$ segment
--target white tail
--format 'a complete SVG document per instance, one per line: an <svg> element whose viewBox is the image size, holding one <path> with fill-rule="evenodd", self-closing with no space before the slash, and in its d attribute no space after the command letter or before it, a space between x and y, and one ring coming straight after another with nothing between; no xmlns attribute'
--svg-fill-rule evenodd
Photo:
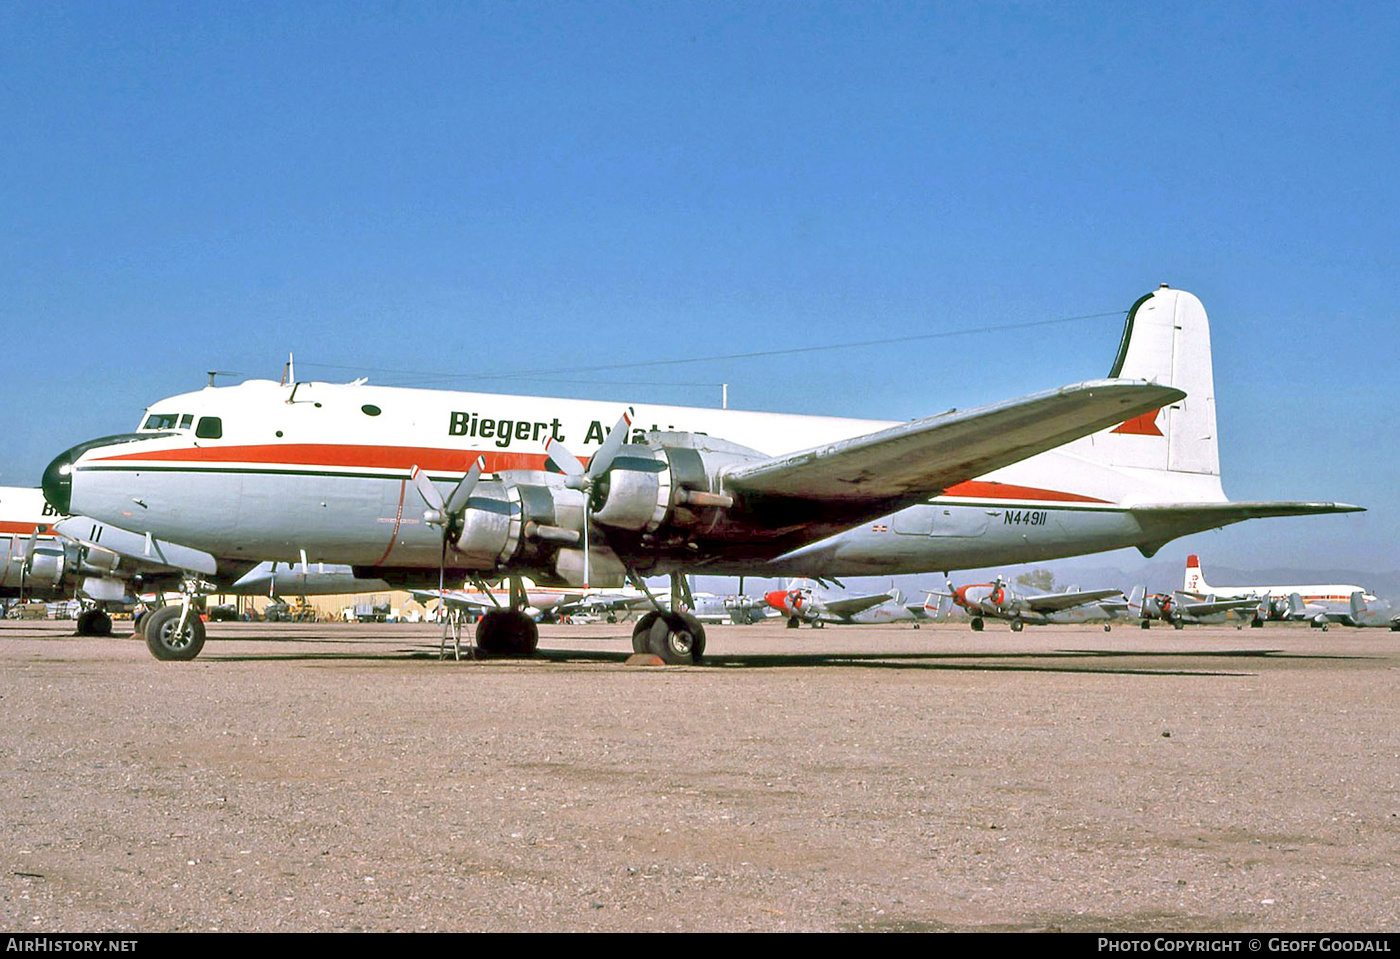
<svg viewBox="0 0 1400 959"><path fill-rule="evenodd" d="M1192 554L1187 557L1183 587L1184 592L1199 594L1207 594L1212 592L1212 588L1207 584L1200 568L1198 555Z"/></svg>
<svg viewBox="0 0 1400 959"><path fill-rule="evenodd" d="M1191 293L1162 287L1138 300L1129 311L1119 349L1109 375L1173 386L1188 394L1182 401L1062 447L1074 456L1141 479L1144 495L1151 489L1160 501L1219 502L1226 500L1220 485L1213 372L1208 319L1201 301Z"/></svg>

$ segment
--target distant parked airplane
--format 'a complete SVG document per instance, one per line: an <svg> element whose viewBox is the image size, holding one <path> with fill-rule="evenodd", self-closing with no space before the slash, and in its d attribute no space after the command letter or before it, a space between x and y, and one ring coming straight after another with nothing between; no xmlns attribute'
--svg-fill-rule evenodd
<svg viewBox="0 0 1400 959"><path fill-rule="evenodd" d="M1361 586L1346 584L1323 584L1240 586L1216 586L1207 583L1200 566L1199 557L1193 553L1187 557L1183 586L1183 592L1200 599L1209 597L1220 600L1273 597L1282 598L1294 593L1299 594L1305 604L1331 604L1346 607L1353 592L1366 592ZM1275 611L1274 604L1270 602L1270 613L1282 617L1284 604L1279 602ZM1374 596L1367 595L1367 600L1375 600Z"/></svg>
<svg viewBox="0 0 1400 959"><path fill-rule="evenodd" d="M1141 618L1141 628L1148 629L1153 618L1168 622L1176 629L1182 629L1187 624L1210 624L1227 622L1232 616L1237 618L1246 611L1256 611L1250 618L1256 623L1260 622L1257 612L1261 604L1259 599L1251 596L1225 600L1202 600L1185 593L1145 595L1145 587L1139 586L1134 588L1128 602L1130 610Z"/></svg>
<svg viewBox="0 0 1400 959"><path fill-rule="evenodd" d="M1121 590L1113 589L1026 594L1017 592L1004 578L999 577L991 584L968 584L956 587L950 582L948 587L955 603L971 615L971 626L974 631L982 631L985 618L1008 620L1013 631L1019 632L1028 624L1104 622L1106 632L1116 612L1102 604L1112 596L1122 596Z"/></svg>
<svg viewBox="0 0 1400 959"><path fill-rule="evenodd" d="M1351 593L1345 608L1333 603L1305 603L1298 592L1291 593L1289 597L1289 609L1291 618L1308 621L1312 626L1326 630L1329 624L1334 623L1355 627L1387 628L1400 631L1400 608L1389 602L1366 596L1361 590Z"/></svg>
<svg viewBox="0 0 1400 959"><path fill-rule="evenodd" d="M794 580L786 589L767 592L764 597L768 604L786 618L788 628L797 628L804 622L818 629L828 624L851 625L871 625L893 622L912 622L916 624L920 618L905 607L898 589L885 593L835 597L819 595L810 585Z"/></svg>

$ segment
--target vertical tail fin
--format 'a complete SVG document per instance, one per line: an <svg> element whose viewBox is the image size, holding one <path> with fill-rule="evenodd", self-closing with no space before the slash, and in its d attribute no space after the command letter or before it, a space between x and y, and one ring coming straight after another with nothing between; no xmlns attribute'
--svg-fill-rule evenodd
<svg viewBox="0 0 1400 959"><path fill-rule="evenodd" d="M1079 457L1142 478L1160 494L1179 493L1163 499L1205 502L1225 500L1220 484L1214 385L1208 318L1201 301L1192 294L1163 286L1138 300L1129 311L1119 349L1109 375L1169 385L1188 393L1183 400L1154 412L1150 412L1067 446Z"/></svg>
<svg viewBox="0 0 1400 959"><path fill-rule="evenodd" d="M1134 587L1129 595L1127 602L1130 612L1139 617L1143 616L1143 611L1145 595L1145 586L1139 585Z"/></svg>
<svg viewBox="0 0 1400 959"><path fill-rule="evenodd" d="M1199 559L1196 554L1192 554L1187 557L1184 580L1183 591L1191 593L1204 594L1210 593L1211 589L1204 579L1200 566Z"/></svg>

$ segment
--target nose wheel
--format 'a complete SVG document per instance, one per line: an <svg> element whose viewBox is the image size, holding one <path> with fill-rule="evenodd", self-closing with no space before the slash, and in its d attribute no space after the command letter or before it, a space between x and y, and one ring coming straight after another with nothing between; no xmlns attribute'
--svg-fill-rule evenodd
<svg viewBox="0 0 1400 959"><path fill-rule="evenodd" d="M146 614L142 621L142 630L149 650L158 660L177 661L192 660L198 655L205 641L205 627L199 616L192 610L187 612L181 626L183 606L172 605L159 608Z"/></svg>

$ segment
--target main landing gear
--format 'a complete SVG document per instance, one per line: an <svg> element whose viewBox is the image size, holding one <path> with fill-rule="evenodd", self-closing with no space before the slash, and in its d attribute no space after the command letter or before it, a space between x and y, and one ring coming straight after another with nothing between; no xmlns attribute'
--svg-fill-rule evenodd
<svg viewBox="0 0 1400 959"><path fill-rule="evenodd" d="M538 644L538 625L522 611L515 609L497 609L484 614L477 626L475 639L477 650L486 656L521 658L530 657L536 652Z"/></svg>
<svg viewBox="0 0 1400 959"><path fill-rule="evenodd" d="M99 608L93 608L82 611L77 620L76 628L78 636L96 636L101 637L110 636L112 632L112 621L109 615L103 610Z"/></svg>
<svg viewBox="0 0 1400 959"><path fill-rule="evenodd" d="M538 626L523 610L529 604L521 577L513 576L509 578L510 606L491 610L485 613L476 625L474 645L477 654L484 657L515 658L528 658L536 653L539 637ZM458 611L451 611L445 624L440 658L445 658L447 645L451 642L456 658L460 659L461 620ZM489 590L484 582L474 581L482 591L489 594Z"/></svg>
<svg viewBox="0 0 1400 959"><path fill-rule="evenodd" d="M656 655L669 665L692 665L702 662L706 643L704 627L692 614L683 611L693 608L694 602L683 574L671 574L671 611L656 610L645 613L635 624L632 637L634 653Z"/></svg>

